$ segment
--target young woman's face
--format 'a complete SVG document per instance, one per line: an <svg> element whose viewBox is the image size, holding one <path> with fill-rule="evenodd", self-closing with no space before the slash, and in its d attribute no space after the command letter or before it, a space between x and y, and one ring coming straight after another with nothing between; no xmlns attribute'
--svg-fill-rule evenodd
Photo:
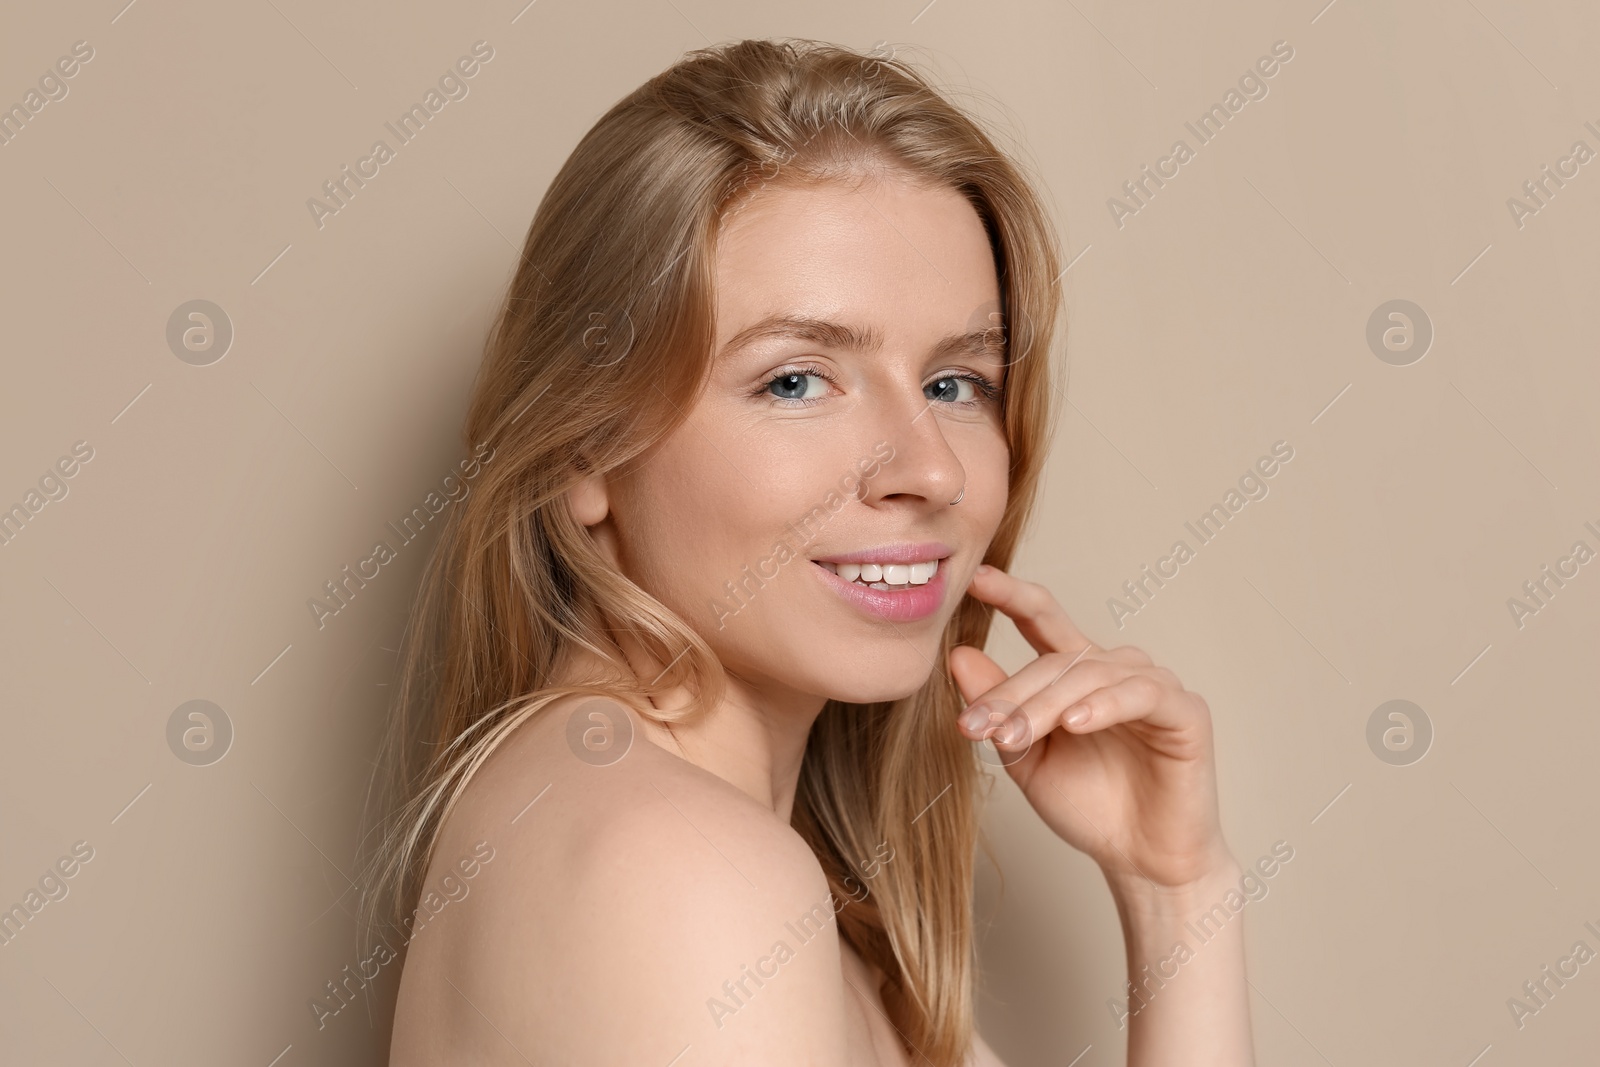
<svg viewBox="0 0 1600 1067"><path fill-rule="evenodd" d="M717 340L710 380L683 425L608 490L611 526L623 572L697 628L729 671L751 684L855 702L896 699L915 691L936 668L940 636L995 532L1006 504L1009 461L998 394L1004 384L999 285L987 234L973 207L958 192L882 177L851 185L763 188L726 218L716 254ZM894 565L878 578L909 586L877 591L852 584L815 562L884 549ZM916 584L933 559L938 570L927 584Z"/></svg>

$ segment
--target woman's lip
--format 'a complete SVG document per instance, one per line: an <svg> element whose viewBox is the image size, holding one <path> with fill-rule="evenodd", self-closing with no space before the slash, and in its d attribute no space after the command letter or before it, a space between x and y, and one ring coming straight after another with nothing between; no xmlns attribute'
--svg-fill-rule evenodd
<svg viewBox="0 0 1600 1067"><path fill-rule="evenodd" d="M817 561L813 561L822 580L841 597L865 613L894 622L912 622L928 617L938 611L944 599L946 567L940 566L928 582L920 586L914 585L902 590L878 590L843 579Z"/></svg>
<svg viewBox="0 0 1600 1067"><path fill-rule="evenodd" d="M824 557L814 557L813 562L877 564L921 562L946 558L953 554L953 550L943 542L932 541L919 543L906 542L886 545Z"/></svg>

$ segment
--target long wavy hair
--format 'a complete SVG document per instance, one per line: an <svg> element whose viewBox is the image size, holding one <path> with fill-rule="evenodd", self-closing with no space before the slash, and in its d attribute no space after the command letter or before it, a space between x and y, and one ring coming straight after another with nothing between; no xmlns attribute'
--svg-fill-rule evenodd
<svg viewBox="0 0 1600 1067"><path fill-rule="evenodd" d="M1050 350L1059 302L1059 245L1047 212L1018 164L920 71L881 46L867 53L813 40L747 40L692 52L620 100L588 131L553 179L532 220L514 277L489 337L464 427L465 445L487 456L472 492L456 505L431 555L401 649L400 679L367 813L381 812L363 884L359 936L414 909L440 828L476 770L516 726L565 693L610 695L660 723L682 721L719 702L726 685L714 653L694 628L612 566L564 504L563 494L586 473L622 468L680 425L709 371L715 336L714 250L721 223L767 183L816 183L882 169L957 190L974 206L990 237L1001 294L1007 360L1003 422L1010 453L1009 498L984 561L1005 569L1028 521L1053 427ZM881 992L892 1020L915 1054L939 1067L958 1067L971 1048L976 969L972 900L981 780L976 749L954 726L963 701L946 670L935 670L916 693L892 702L854 704L828 699L808 739L791 822L813 849L836 896L840 936L886 976ZM965 596L943 632L939 663L956 643L984 647L993 609ZM616 667L602 685L554 686L553 670L570 641ZM608 628L632 632L669 672L649 685L630 674ZM650 696L683 684L696 700L682 712L658 712ZM881 856L884 842L893 849L863 896L852 857Z"/></svg>

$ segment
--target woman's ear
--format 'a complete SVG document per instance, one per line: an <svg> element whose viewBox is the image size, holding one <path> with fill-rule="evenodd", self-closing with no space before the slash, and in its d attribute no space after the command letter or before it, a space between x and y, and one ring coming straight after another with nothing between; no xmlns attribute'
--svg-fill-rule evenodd
<svg viewBox="0 0 1600 1067"><path fill-rule="evenodd" d="M609 500L604 477L598 473L589 473L567 491L568 505L574 518L583 526L592 527L601 522L609 512Z"/></svg>
<svg viewBox="0 0 1600 1067"><path fill-rule="evenodd" d="M591 471L565 491L570 513L586 530L598 550L615 567L620 566L617 540L611 513L611 496L605 475Z"/></svg>

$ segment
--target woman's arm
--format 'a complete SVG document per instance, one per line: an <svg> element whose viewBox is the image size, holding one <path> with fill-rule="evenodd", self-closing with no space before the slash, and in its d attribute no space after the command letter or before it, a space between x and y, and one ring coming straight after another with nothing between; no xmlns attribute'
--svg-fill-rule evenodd
<svg viewBox="0 0 1600 1067"><path fill-rule="evenodd" d="M1111 884L1125 939L1130 989L1123 1001L1123 1020L1129 1031L1127 1067L1255 1067L1243 948L1243 914L1230 912L1225 905L1213 912L1230 890L1237 891L1242 871L1235 863L1233 871L1220 870L1215 878L1186 892L1155 892L1148 883ZM972 1067L1007 1067L974 1030Z"/></svg>
<svg viewBox="0 0 1600 1067"><path fill-rule="evenodd" d="M1223 902L1230 889L1237 894L1242 871L1234 862L1186 889L1156 888L1142 878L1126 879L1108 876L1124 933L1130 989L1126 992L1125 1018L1129 1029L1127 1067L1254 1067L1254 1059L1245 968L1242 912L1234 913Z"/></svg>
<svg viewBox="0 0 1600 1067"><path fill-rule="evenodd" d="M957 646L950 651L951 671L970 705L957 720L971 739L992 738L1008 775L1054 833L1095 860L1108 880L1121 917L1130 970L1129 1067L1253 1067L1241 921L1224 902L1243 871L1225 843L1220 824L1210 710L1202 697L1184 688L1176 675L1133 646L1103 649L1084 636L1046 587L980 566L968 593L1006 613L1040 656L1011 676L976 647Z"/></svg>

